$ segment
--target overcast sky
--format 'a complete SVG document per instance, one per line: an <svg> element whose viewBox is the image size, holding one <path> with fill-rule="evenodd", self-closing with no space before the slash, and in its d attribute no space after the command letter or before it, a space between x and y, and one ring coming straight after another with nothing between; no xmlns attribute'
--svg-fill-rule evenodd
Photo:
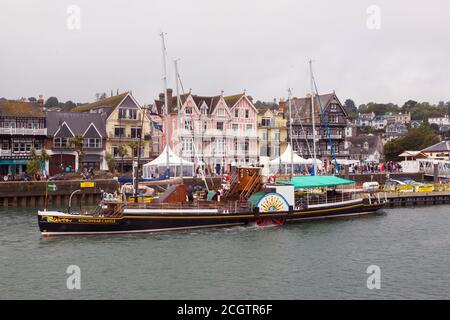
<svg viewBox="0 0 450 320"><path fill-rule="evenodd" d="M342 102L348 98L354 99L357 105L371 101L402 103L409 98L436 103L441 100L450 101L450 25L449 20L450 0L411 1L401 0L276 0L166 0L162 1L144 0L0 0L0 97L15 98L34 96L56 96L63 101L87 102L95 99L95 93L130 90L141 103L151 102L162 91L161 30L167 34L169 86L174 87L173 58L180 58L179 67L184 88L200 95L233 94L245 90L256 99L270 101L287 95L287 88L292 87L295 96L303 96L309 90L308 59L312 57L317 84L321 94L334 90ZM79 30L76 15L67 11L70 4L80 7ZM376 11L367 10L373 4L380 9L379 25Z"/></svg>

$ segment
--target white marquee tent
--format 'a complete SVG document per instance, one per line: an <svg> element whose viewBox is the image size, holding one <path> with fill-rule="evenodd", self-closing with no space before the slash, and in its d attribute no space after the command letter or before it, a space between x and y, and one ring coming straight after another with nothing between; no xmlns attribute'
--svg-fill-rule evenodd
<svg viewBox="0 0 450 320"><path fill-rule="evenodd" d="M143 178L149 179L152 178L157 178L161 175L165 174L167 170L167 162L168 162L170 171L170 176L175 177L180 175L181 167L183 170L183 177L192 177L194 170L194 163L183 159L178 156L173 152L171 148L166 146L162 153L155 159L143 165ZM167 159L167 147L168 148L169 162Z"/></svg>
<svg viewBox="0 0 450 320"><path fill-rule="evenodd" d="M282 173L290 173L291 169L291 160L294 167L294 173L300 173L306 171L306 166L312 165L314 159L305 159L299 156L296 152L292 151L291 145L289 143L282 155L279 157L270 161L270 172L273 174L281 172ZM322 161L316 158L316 163L319 169L322 167Z"/></svg>

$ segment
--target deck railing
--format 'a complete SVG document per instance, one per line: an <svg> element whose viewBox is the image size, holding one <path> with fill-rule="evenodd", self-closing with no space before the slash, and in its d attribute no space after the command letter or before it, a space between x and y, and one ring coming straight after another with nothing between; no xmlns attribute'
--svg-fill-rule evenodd
<svg viewBox="0 0 450 320"><path fill-rule="evenodd" d="M172 203L151 203L131 205L129 204L125 207L131 209L144 209L173 210L180 210L180 213L175 212L171 212L167 214L181 214L186 213L181 210L198 210L198 212L190 212L190 214L202 214L201 210L212 209L217 209L218 213L226 214L231 213L246 213L251 212L251 203L247 201L214 201L199 200L192 202L188 202L180 203L182 202Z"/></svg>

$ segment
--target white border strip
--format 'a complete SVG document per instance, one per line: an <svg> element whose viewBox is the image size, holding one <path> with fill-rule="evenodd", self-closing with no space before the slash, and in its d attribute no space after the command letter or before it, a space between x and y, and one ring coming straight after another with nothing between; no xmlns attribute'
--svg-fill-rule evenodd
<svg viewBox="0 0 450 320"><path fill-rule="evenodd" d="M362 203L363 199L351 199L353 200L349 200L340 202L335 202L325 203L313 205L308 205L307 209L315 208L330 207L344 205L349 204L353 204Z"/></svg>

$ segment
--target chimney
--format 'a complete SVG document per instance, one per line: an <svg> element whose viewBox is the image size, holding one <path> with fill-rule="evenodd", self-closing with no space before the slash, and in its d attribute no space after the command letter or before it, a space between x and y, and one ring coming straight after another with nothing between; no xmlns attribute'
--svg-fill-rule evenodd
<svg viewBox="0 0 450 320"><path fill-rule="evenodd" d="M284 99L280 99L278 106L278 110L280 114L281 113L284 114L286 109L286 101Z"/></svg>
<svg viewBox="0 0 450 320"><path fill-rule="evenodd" d="M159 100L163 102L164 102L164 93L159 93Z"/></svg>
<svg viewBox="0 0 450 320"><path fill-rule="evenodd" d="M169 88L167 90L168 107L168 109L169 114L172 110L173 106L172 96L173 90Z"/></svg>
<svg viewBox="0 0 450 320"><path fill-rule="evenodd" d="M39 95L39 97L37 101L38 104L43 107L44 105L44 97L43 95Z"/></svg>

